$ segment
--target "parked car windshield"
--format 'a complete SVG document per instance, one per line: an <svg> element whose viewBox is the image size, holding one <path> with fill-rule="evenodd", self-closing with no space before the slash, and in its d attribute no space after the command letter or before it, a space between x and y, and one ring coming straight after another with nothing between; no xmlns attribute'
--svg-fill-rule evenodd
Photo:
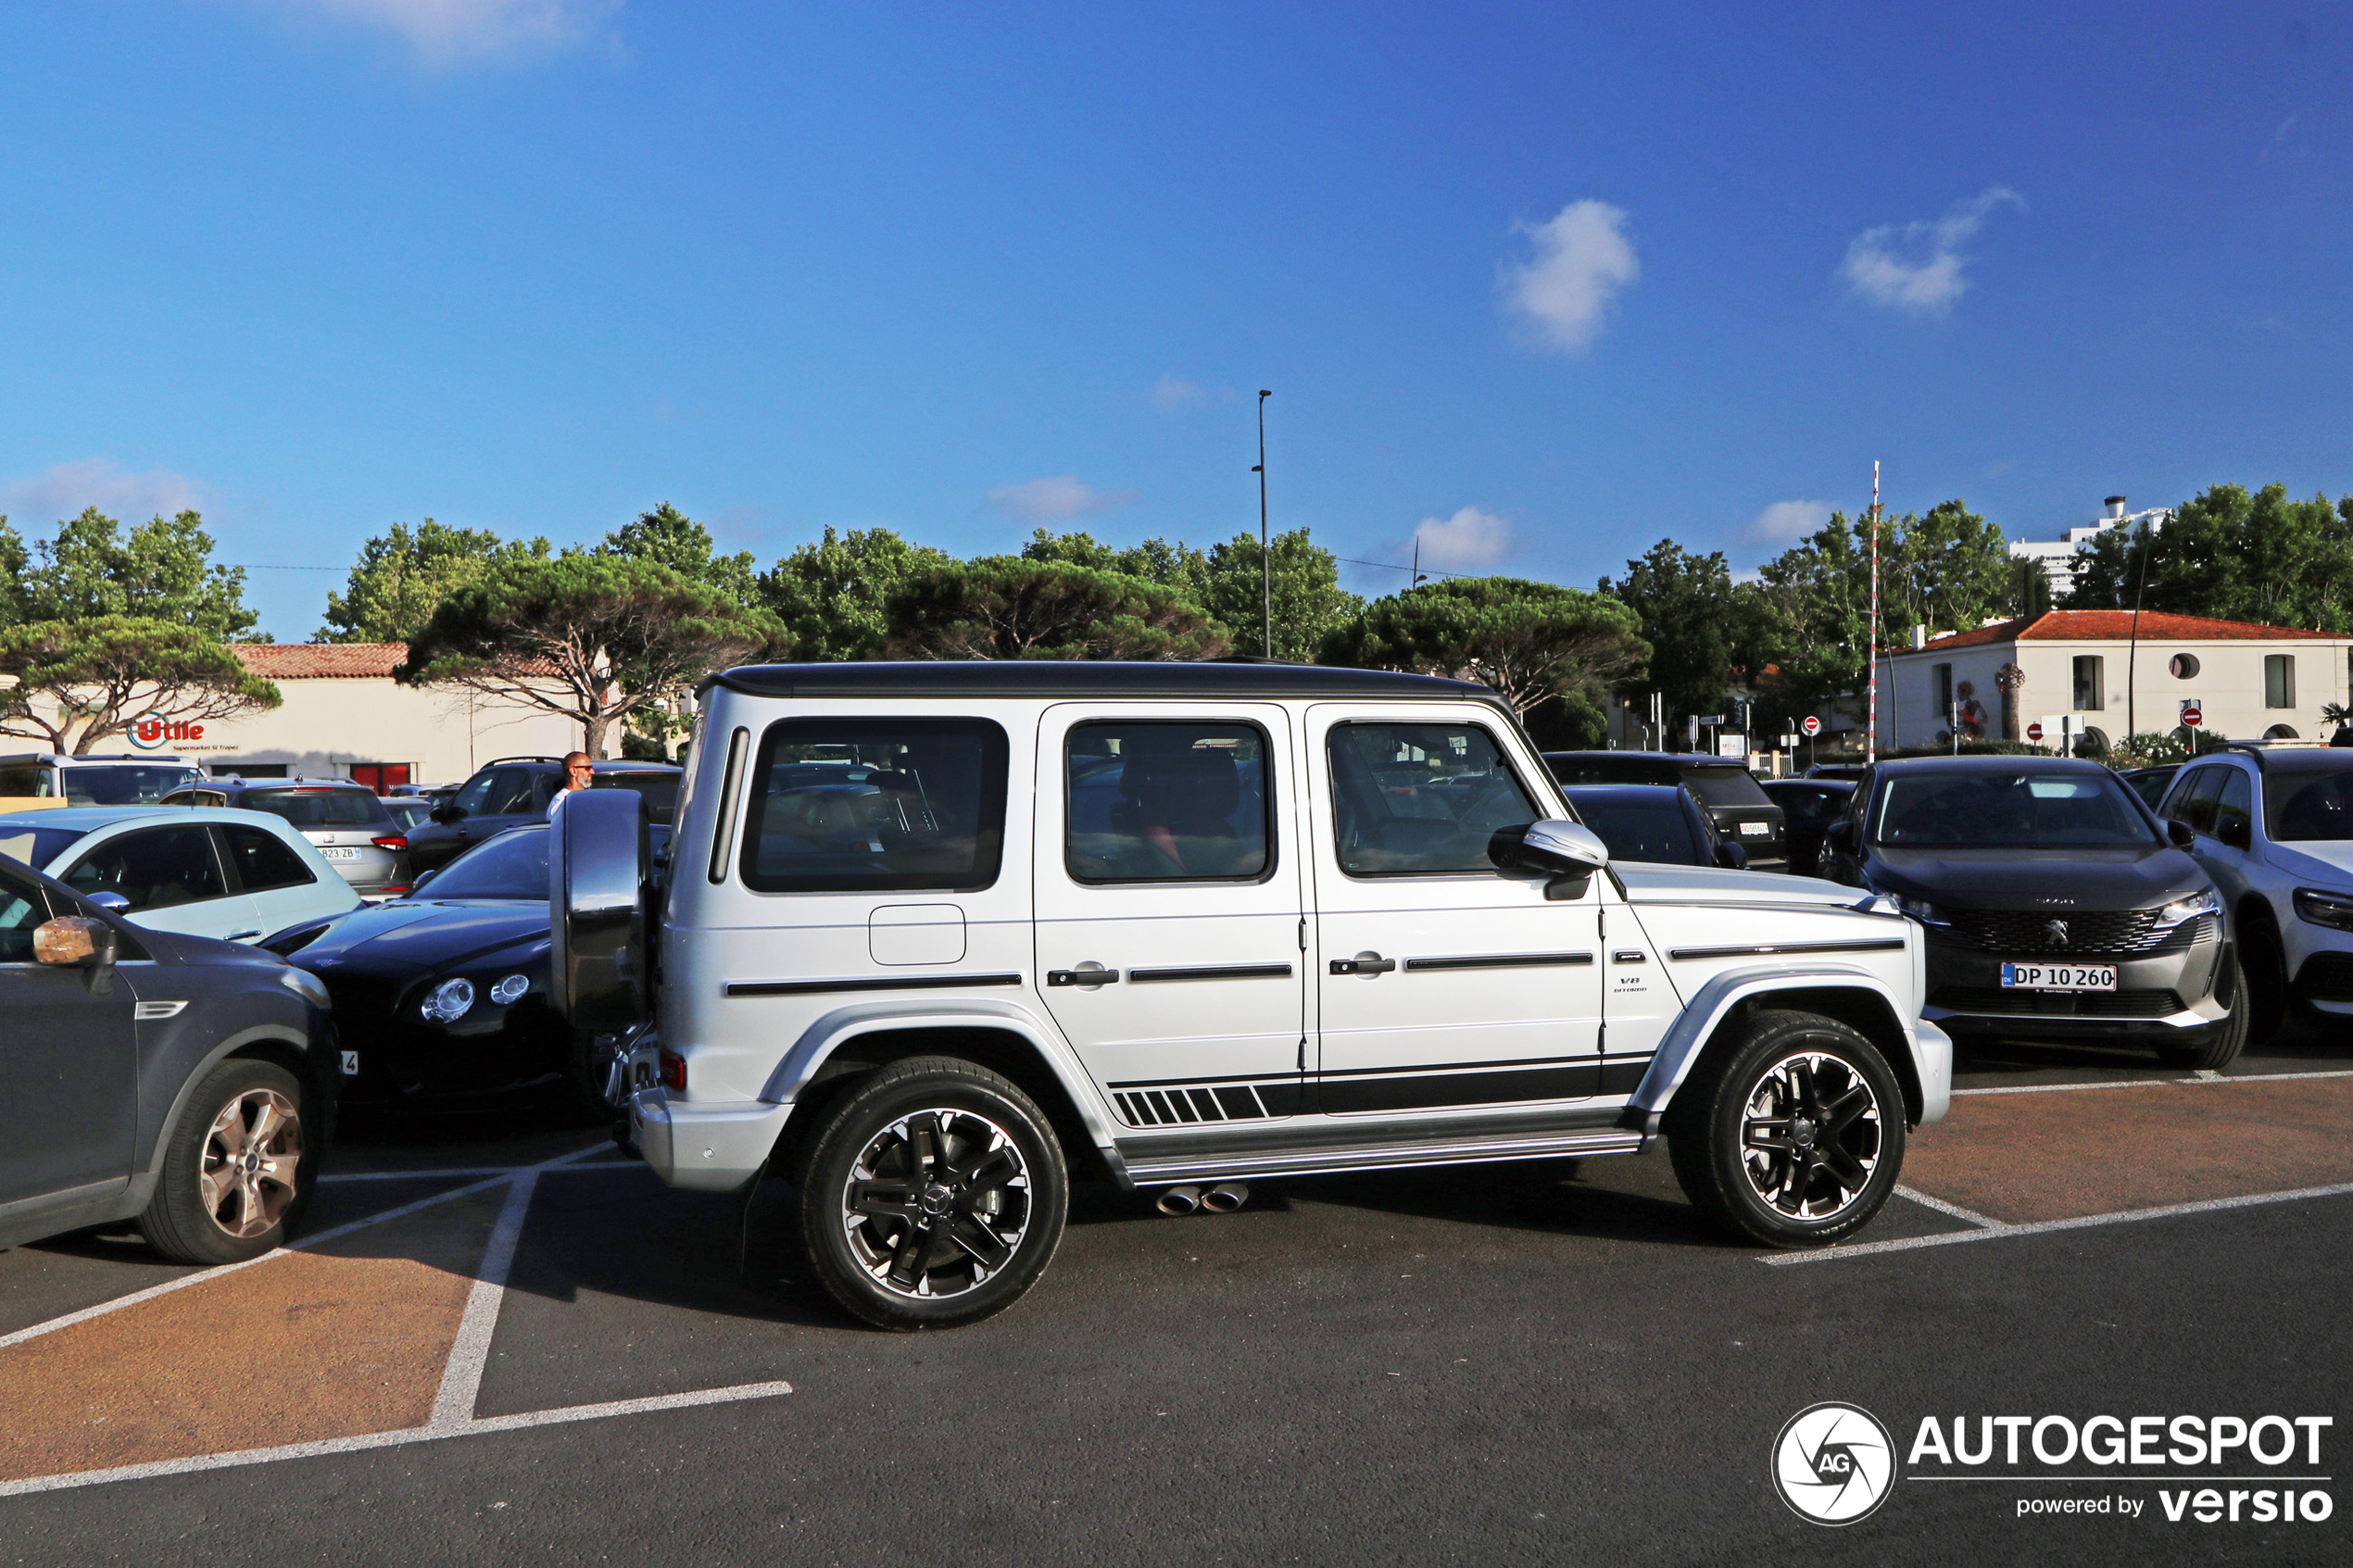
<svg viewBox="0 0 2353 1568"><path fill-rule="evenodd" d="M1610 851L1612 860L1679 864L1705 863L1689 819L1680 798L1667 791L1570 790L1567 793L1579 820L1599 835Z"/></svg>
<svg viewBox="0 0 2353 1568"><path fill-rule="evenodd" d="M2282 774L2266 781L2269 836L2276 842L2333 841L2353 839L2353 770L2315 775Z"/></svg>
<svg viewBox="0 0 2353 1568"><path fill-rule="evenodd" d="M298 829L353 828L386 825L391 821L374 794L362 789L248 790L237 803L243 809L266 812L282 818Z"/></svg>
<svg viewBox="0 0 2353 1568"><path fill-rule="evenodd" d="M31 826L13 820L0 822L0 855L37 869L44 869L68 848L84 835L82 830Z"/></svg>
<svg viewBox="0 0 2353 1568"><path fill-rule="evenodd" d="M413 896L422 899L498 899L547 901L549 893L548 831L543 827L516 829L500 834L461 855Z"/></svg>
<svg viewBox="0 0 2353 1568"><path fill-rule="evenodd" d="M62 770L67 798L72 805L110 805L157 804L165 794L200 777L195 767L162 765L69 765Z"/></svg>
<svg viewBox="0 0 2353 1568"><path fill-rule="evenodd" d="M1901 848L2048 847L2145 847L2159 840L2122 785L2107 772L2021 771L2013 771L1926 772L1888 777L1880 784L1872 842Z"/></svg>

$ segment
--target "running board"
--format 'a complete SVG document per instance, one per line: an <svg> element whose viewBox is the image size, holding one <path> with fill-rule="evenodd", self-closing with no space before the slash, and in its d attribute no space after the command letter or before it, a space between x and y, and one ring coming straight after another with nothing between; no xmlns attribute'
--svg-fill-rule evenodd
<svg viewBox="0 0 2353 1568"><path fill-rule="evenodd" d="M1126 1158L1128 1179L1138 1186L1176 1183L1347 1173L1393 1168L1502 1161L1541 1158L1637 1153L1646 1141L1640 1131L1607 1129L1541 1134L1504 1135L1439 1141L1320 1147L1290 1152L1265 1151L1164 1160Z"/></svg>

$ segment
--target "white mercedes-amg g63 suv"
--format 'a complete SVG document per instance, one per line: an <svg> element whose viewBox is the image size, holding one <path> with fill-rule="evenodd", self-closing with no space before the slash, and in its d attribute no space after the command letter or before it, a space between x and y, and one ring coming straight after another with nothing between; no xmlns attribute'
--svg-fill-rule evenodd
<svg viewBox="0 0 2353 1568"><path fill-rule="evenodd" d="M1639 1151L1661 1135L1690 1198L1755 1244L1818 1246L1864 1226L1895 1186L1908 1128L1945 1112L1951 1042L1922 1021L1919 932L1887 901L1811 878L1621 863L1576 822L1506 703L1478 684L1378 671L1252 663L937 662L741 667L710 681L664 877L653 876L635 795L592 791L563 812L553 866L559 997L581 1030L623 1040L613 1075L636 1147L671 1185L745 1193L769 1171L790 1180L815 1272L850 1312L892 1329L961 1324L1002 1310L1038 1280L1059 1242L1073 1170L1161 1194L1164 1207L1232 1207L1252 1178Z"/></svg>

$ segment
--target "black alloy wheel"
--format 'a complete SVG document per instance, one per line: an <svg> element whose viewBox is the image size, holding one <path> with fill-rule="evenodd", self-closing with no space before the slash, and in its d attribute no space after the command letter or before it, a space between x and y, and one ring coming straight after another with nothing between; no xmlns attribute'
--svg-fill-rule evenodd
<svg viewBox="0 0 2353 1568"><path fill-rule="evenodd" d="M1036 1283L1057 1247L1067 1211L1067 1178L1063 1155L1046 1117L1020 1088L995 1073L955 1058L920 1058L882 1069L826 1110L799 1172L802 1236L820 1280L846 1309L876 1326L904 1331L961 1325L1001 1312Z"/></svg>
<svg viewBox="0 0 2353 1568"><path fill-rule="evenodd" d="M1906 1110L1899 1085L1880 1051L1851 1026L1819 1015L1777 1010L1755 1013L1735 1044L1711 1048L1670 1102L1665 1121L1672 1162L1687 1196L1748 1240L1777 1248L1818 1246L1850 1236L1875 1216L1897 1184L1906 1141Z"/></svg>

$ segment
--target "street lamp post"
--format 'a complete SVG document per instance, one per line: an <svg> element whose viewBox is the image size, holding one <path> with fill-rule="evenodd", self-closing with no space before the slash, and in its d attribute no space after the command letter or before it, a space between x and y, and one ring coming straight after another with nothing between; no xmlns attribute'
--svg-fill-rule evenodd
<svg viewBox="0 0 2353 1568"><path fill-rule="evenodd" d="M1252 471L1258 474L1261 494L1262 536L1263 656L1272 659L1271 609L1271 546L1268 525L1264 408L1265 399L1271 395L1271 390L1262 389L1258 394L1258 420L1259 462Z"/></svg>
<svg viewBox="0 0 2353 1568"><path fill-rule="evenodd" d="M2143 526L2142 556L2136 581L2135 599L2128 646L2127 722L2127 742L2136 732L2136 684L2137 632L2148 565L2155 549L2155 529L2145 522Z"/></svg>

